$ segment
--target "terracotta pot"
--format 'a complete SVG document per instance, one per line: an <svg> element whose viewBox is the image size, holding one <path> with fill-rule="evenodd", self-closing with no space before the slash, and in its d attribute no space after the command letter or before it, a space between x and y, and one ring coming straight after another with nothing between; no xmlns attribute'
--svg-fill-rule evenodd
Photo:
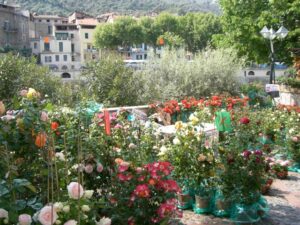
<svg viewBox="0 0 300 225"><path fill-rule="evenodd" d="M209 208L210 204L210 197L208 196L203 197L201 196L197 196L196 194L195 199L195 204L196 208L199 208L204 209Z"/></svg>
<svg viewBox="0 0 300 225"><path fill-rule="evenodd" d="M286 179L288 175L288 171L284 171L280 172L276 172L276 174L277 178L282 179Z"/></svg>
<svg viewBox="0 0 300 225"><path fill-rule="evenodd" d="M219 211L220 210L226 211L229 207L229 202L224 200L217 200L216 203L216 207Z"/></svg>
<svg viewBox="0 0 300 225"><path fill-rule="evenodd" d="M180 206L184 206L190 203L191 199L191 196L188 194L179 194L177 195L178 201Z"/></svg>

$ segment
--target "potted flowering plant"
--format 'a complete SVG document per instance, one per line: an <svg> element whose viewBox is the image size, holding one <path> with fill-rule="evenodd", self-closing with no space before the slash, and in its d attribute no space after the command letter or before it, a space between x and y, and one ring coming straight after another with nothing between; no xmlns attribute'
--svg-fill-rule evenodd
<svg viewBox="0 0 300 225"><path fill-rule="evenodd" d="M112 222L116 224L149 224L167 223L172 218L176 218L181 215L177 208L177 202L175 198L176 193L180 193L180 189L176 182L170 178L173 168L169 162L155 162L147 164L141 167L137 167L130 163L116 158L116 168L112 175L112 183L110 191L111 195L108 197L109 205L106 213L111 214Z"/></svg>

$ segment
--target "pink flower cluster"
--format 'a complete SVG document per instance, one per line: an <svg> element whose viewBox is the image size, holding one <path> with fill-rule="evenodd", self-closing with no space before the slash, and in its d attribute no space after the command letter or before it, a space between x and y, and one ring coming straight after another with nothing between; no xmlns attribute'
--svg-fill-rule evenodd
<svg viewBox="0 0 300 225"><path fill-rule="evenodd" d="M160 204L160 205L157 211L159 221L158 219L157 223L158 222L162 219L166 218L167 217L174 217L172 216L182 217L182 213L181 212L177 210L177 200L173 198L174 199L169 199L164 203ZM174 214L175 212L175 216Z"/></svg>
<svg viewBox="0 0 300 225"><path fill-rule="evenodd" d="M154 179L161 179L162 176L166 176L170 175L173 169L173 166L168 162L156 162L152 163L145 165L145 169L150 173L150 176Z"/></svg>

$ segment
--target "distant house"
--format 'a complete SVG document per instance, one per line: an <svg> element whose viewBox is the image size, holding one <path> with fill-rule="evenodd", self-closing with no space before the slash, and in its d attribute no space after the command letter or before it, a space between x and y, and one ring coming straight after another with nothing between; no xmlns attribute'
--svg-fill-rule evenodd
<svg viewBox="0 0 300 225"><path fill-rule="evenodd" d="M29 31L30 15L28 11L21 10L19 6L15 5L0 4L0 49L9 49L21 51L21 50L26 51L30 50Z"/></svg>

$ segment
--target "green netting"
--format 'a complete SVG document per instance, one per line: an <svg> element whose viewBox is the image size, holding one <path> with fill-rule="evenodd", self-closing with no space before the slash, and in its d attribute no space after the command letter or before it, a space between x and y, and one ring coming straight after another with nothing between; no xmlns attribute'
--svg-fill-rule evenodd
<svg viewBox="0 0 300 225"><path fill-rule="evenodd" d="M200 214L209 213L211 212L211 196L197 196L196 194L195 199L195 203L193 205L193 209L196 214Z"/></svg>
<svg viewBox="0 0 300 225"><path fill-rule="evenodd" d="M259 138L259 140L261 144L273 144L273 141L269 138L265 136L263 136Z"/></svg>
<svg viewBox="0 0 300 225"><path fill-rule="evenodd" d="M190 191L184 191L182 194L178 195L178 206L176 206L180 209L186 210L187 209L191 209L193 205L193 196Z"/></svg>
<svg viewBox="0 0 300 225"><path fill-rule="evenodd" d="M259 221L263 218L265 218L268 214L269 208L266 200L262 197L260 197L258 201L258 202L255 203L250 205L240 204L233 204L230 214L230 218L234 223L239 224L245 224L254 223Z"/></svg>
<svg viewBox="0 0 300 225"><path fill-rule="evenodd" d="M293 166L288 167L288 171L300 173L300 163L296 163L292 165Z"/></svg>
<svg viewBox="0 0 300 225"><path fill-rule="evenodd" d="M214 197L212 199L212 214L218 217L225 217L229 216L230 208L230 202L226 201L221 191L216 191Z"/></svg>

